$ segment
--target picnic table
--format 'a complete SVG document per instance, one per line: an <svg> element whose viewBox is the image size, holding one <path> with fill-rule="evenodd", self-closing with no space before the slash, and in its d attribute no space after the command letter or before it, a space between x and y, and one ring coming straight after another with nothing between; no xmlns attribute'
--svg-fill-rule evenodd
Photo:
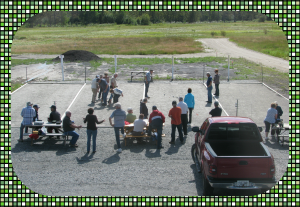
<svg viewBox="0 0 300 207"><path fill-rule="evenodd" d="M147 134L139 135L132 135L133 130L134 128L134 124L132 123L124 126L124 131L125 135L124 137L125 147L126 145L126 139L129 138L149 138L152 136ZM146 132L148 131L149 123L148 119L144 119L144 120L147 124L147 126L143 128ZM152 129L152 133L158 132L157 131L156 129ZM166 134L162 134L162 137L166 136L164 135ZM164 122L163 125L164 127Z"/></svg>
<svg viewBox="0 0 300 207"><path fill-rule="evenodd" d="M277 123L272 127L273 128L271 129L276 131L277 139L277 143L278 141L280 145L283 146L284 141L285 142L289 142L289 138L289 134L287 134L285 133L289 131L289 124L287 123L282 123L282 121ZM288 139L286 140L285 141L286 136Z"/></svg>
<svg viewBox="0 0 300 207"><path fill-rule="evenodd" d="M50 122L44 123L40 121L36 122L32 122L34 123L31 125L26 125L27 127L32 129L32 134L38 134L38 130L44 127L46 128L46 129L50 127L54 129L56 129L61 133L48 133L48 132L41 135L40 134L38 139L41 140L41 138L45 137L56 136L62 136L64 141L64 145L65 145L67 140L68 140L68 135L65 135L63 130L60 128L62 128L62 124L61 122L53 123ZM31 138L31 146L33 143L33 138ZM23 134L26 135L28 134Z"/></svg>

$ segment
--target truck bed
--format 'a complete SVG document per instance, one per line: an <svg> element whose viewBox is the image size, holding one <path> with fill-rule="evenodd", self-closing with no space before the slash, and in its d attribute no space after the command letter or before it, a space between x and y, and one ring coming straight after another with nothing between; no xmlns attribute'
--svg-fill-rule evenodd
<svg viewBox="0 0 300 207"><path fill-rule="evenodd" d="M209 144L217 156L268 156L268 155L265 150L260 143L261 142L253 141L210 141Z"/></svg>

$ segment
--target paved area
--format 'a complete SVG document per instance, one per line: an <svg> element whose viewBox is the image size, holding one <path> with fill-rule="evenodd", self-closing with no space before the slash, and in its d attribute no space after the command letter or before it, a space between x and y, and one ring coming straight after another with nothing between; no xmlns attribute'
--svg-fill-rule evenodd
<svg viewBox="0 0 300 207"><path fill-rule="evenodd" d="M196 104L193 114L192 126L200 126L214 105L206 105L207 93L205 86L197 81L156 81L150 84L149 93L150 99L147 105L150 112L153 104L166 116L166 124L163 132L167 135L162 142L165 149L157 150L153 141L148 140L141 144L137 144L135 140L128 140L126 148L121 138L123 152L118 155L113 128L98 128L97 145L97 152L93 154L86 154L86 133L84 129L79 130L80 137L78 141L79 148L71 148L64 146L61 140L48 139L36 142L32 147L29 139L21 143L17 141L19 137L19 126L22 119L20 113L28 100L41 106L39 113L42 120L46 120L50 113L49 107L55 102L59 111L62 115L69 106L72 113L71 119L76 123L84 125L82 119L87 113L87 108L93 107L98 118L107 120L101 126L109 126L108 119L114 108L100 106L99 101L92 106L91 101L92 94L89 83L82 88L83 84L29 84L11 95L11 127L11 155L14 170L22 182L32 190L43 195L66 196L87 195L85 196L126 195L148 195L152 196L161 195L202 195L202 175L197 173L190 152L194 139L194 134L190 128L185 142L182 146L176 137L176 145L169 145L171 130L170 120L167 116L168 112L171 108L171 102L186 94L189 87L191 87L195 96ZM221 83L219 100L226 112L233 117L236 113L235 102L239 100L239 115L251 117L259 126L263 126L263 120L271 103L276 100L283 109L283 118L287 123L289 106L287 101L260 84L236 84L232 83ZM119 81L119 86L124 92L124 96L119 99L124 110L131 106L135 114L139 114L139 102L143 95L143 82L130 83L126 81ZM273 140L269 140L266 144L275 158L277 171L276 178L280 179L285 171L288 163L288 143L281 146ZM228 191L216 190L215 195L247 195L260 193L256 191ZM70 105L76 95L81 88L83 89L70 107Z"/></svg>

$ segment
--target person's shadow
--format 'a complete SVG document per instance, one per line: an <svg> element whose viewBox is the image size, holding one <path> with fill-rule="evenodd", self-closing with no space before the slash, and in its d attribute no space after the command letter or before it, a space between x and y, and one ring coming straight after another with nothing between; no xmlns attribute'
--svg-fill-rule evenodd
<svg viewBox="0 0 300 207"><path fill-rule="evenodd" d="M119 153L117 153L115 154L110 157L103 160L102 163L109 164L111 164L119 162L120 158Z"/></svg>
<svg viewBox="0 0 300 207"><path fill-rule="evenodd" d="M78 163L79 164L83 164L87 163L91 161L94 155L94 153L91 153L89 157L88 154L90 153L86 152L86 154L80 158L76 157L76 159Z"/></svg>

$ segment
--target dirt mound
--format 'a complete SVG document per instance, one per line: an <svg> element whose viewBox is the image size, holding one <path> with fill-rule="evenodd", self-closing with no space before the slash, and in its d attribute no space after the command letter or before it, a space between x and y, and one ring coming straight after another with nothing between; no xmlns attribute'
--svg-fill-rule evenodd
<svg viewBox="0 0 300 207"><path fill-rule="evenodd" d="M64 61L74 62L81 61L85 62L93 60L98 60L102 59L100 58L96 55L88 51L80 50L71 50L61 54L64 55ZM58 55L56 58L52 59L54 61L60 61L60 59Z"/></svg>

